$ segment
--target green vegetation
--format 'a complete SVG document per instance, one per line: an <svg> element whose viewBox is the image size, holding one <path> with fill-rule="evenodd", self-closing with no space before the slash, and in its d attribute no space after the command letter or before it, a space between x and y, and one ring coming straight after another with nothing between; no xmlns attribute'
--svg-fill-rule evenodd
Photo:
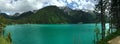
<svg viewBox="0 0 120 44"><path fill-rule="evenodd" d="M10 24L11 24L11 20L10 19L6 19L5 17L0 14L0 24L5 24L3 25ZM1 25L0 27L2 27Z"/></svg>
<svg viewBox="0 0 120 44"><path fill-rule="evenodd" d="M100 19L102 26L102 38L99 42L98 40L98 44L109 44L107 42L112 39L118 36L120 36L120 29L119 31L120 27L120 3L119 5L120 1L118 0L99 0L99 4L95 6L97 7L96 10L97 11L101 11L101 21ZM106 36L105 32L106 28L105 30L105 24L107 20L105 19L108 19L110 25L108 26L110 26L109 29L110 32L109 33L106 37L105 34ZM105 15L108 15L109 17L110 18L106 18ZM116 29L115 33L114 31L113 33L113 29ZM106 10L107 10L107 11L106 12Z"/></svg>
<svg viewBox="0 0 120 44"><path fill-rule="evenodd" d="M12 44L12 43L9 38L5 38L4 36L0 35L0 44Z"/></svg>
<svg viewBox="0 0 120 44"><path fill-rule="evenodd" d="M58 23L60 24L60 23L67 23L69 21L67 20L68 19L62 16L62 15L66 15L62 13L62 11L58 8L53 6L53 7L45 7L45 8L43 8L43 9L39 10L36 13L30 15L29 13L31 12L24 13L22 15L26 15L26 14L29 14L28 16L25 17L25 16L16 20L16 22L18 22L18 23L41 23L41 24L52 24L52 23L57 24ZM32 13L32 12L31 13Z"/></svg>
<svg viewBox="0 0 120 44"><path fill-rule="evenodd" d="M98 18L98 13L90 12L86 12L79 10L73 10L69 8L63 7L65 8L61 9L55 6L47 6L49 7L45 7L39 10L38 10L31 12L32 11L25 12L21 14L17 13L15 15L11 16L9 16L3 13L1 13L0 18L0 20L6 20L1 22L4 22L6 25L6 23L9 24L24 24L28 23L33 24L71 24L86 23L94 23L96 19L97 16Z"/></svg>
<svg viewBox="0 0 120 44"><path fill-rule="evenodd" d="M120 31L115 31L117 32L114 32L108 35L108 37L107 35L105 39L99 41L98 44L108 44L108 41L115 38L115 37L120 36Z"/></svg>
<svg viewBox="0 0 120 44"><path fill-rule="evenodd" d="M0 44L11 44L12 42L12 40L10 36L11 36L10 34L10 32L6 38L4 35L4 29L2 29L6 26L4 25L6 24L0 23Z"/></svg>
<svg viewBox="0 0 120 44"><path fill-rule="evenodd" d="M59 8L55 6L47 6L49 7L45 7L39 10L31 12L32 11L25 12L21 14L17 13L15 15L11 16L7 15L4 13L0 13L0 44L11 44L12 40L10 36L10 32L7 37L2 35L4 35L4 30L2 29L6 26L4 25L15 24L28 24L26 23L35 24L77 24L82 22L83 23L94 23L98 14L97 15L93 12L84 12L80 10L73 10L69 8L66 8L66 7L62 9Z"/></svg>

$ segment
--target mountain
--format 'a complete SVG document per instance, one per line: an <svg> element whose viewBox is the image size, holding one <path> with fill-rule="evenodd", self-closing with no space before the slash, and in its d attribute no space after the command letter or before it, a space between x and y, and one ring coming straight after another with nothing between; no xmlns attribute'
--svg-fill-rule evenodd
<svg viewBox="0 0 120 44"><path fill-rule="evenodd" d="M6 18L10 17L8 15L4 13L0 13L0 25L1 23L5 24L9 24L11 21L8 19Z"/></svg>
<svg viewBox="0 0 120 44"><path fill-rule="evenodd" d="M95 18L100 16L98 16L98 13L94 12L91 11L87 12L80 10L73 10L68 7L66 7L62 10L69 16L69 18L71 21L71 23L82 23L80 22L85 23L92 23L96 22L97 19Z"/></svg>
<svg viewBox="0 0 120 44"><path fill-rule="evenodd" d="M19 13L17 13L11 16L8 17L11 19L16 19L16 20L21 18L26 17L30 15L35 14L31 11L27 11L29 12L25 12L21 14Z"/></svg>
<svg viewBox="0 0 120 44"><path fill-rule="evenodd" d="M52 23L57 24L70 22L67 20L68 19L63 16L64 14L65 16L64 12L57 7L55 6L48 6L50 7L45 7L39 10L38 9L36 13L28 12L26 12L15 18L19 18L14 20L16 20L16 22L21 23L35 23L48 24L54 24Z"/></svg>
<svg viewBox="0 0 120 44"><path fill-rule="evenodd" d="M0 13L0 16L2 16L6 18L10 18L9 17L6 13Z"/></svg>
<svg viewBox="0 0 120 44"><path fill-rule="evenodd" d="M11 16L4 16L3 14L4 17L11 20L12 22L20 24L26 23L30 23L35 24L33 23L37 24L35 23L39 24L37 23L42 24L64 24L69 23L70 24L85 23L92 23L96 21L96 16L98 15L94 14L90 13L92 12L85 12L81 10L73 10L68 7L58 8L60 7L52 6L48 6L43 8L42 9L31 12L32 11L25 12L21 14L17 13L15 15Z"/></svg>

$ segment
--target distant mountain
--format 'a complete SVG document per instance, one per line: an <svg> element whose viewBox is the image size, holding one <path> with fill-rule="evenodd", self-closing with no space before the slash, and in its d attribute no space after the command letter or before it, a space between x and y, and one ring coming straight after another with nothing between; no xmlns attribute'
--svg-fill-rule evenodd
<svg viewBox="0 0 120 44"><path fill-rule="evenodd" d="M29 16L35 14L33 12L29 11L27 12L25 12L21 14L19 13L13 14L15 15L10 16L10 19L17 19L15 20L20 19L22 18L25 17L27 18Z"/></svg>
<svg viewBox="0 0 120 44"><path fill-rule="evenodd" d="M5 13L0 13L0 16L2 16L6 18L10 17Z"/></svg>
<svg viewBox="0 0 120 44"><path fill-rule="evenodd" d="M68 15L70 20L71 20L72 23L82 23L80 22L85 23L92 23L96 22L97 19L95 18L100 17L98 15L100 14L92 11L90 11L86 12L81 10L73 10L68 7L64 7L63 10L66 14L67 15Z"/></svg>
<svg viewBox="0 0 120 44"><path fill-rule="evenodd" d="M8 24L11 22L9 19L6 18L10 17L8 15L4 13L0 13L0 25L1 23Z"/></svg>
<svg viewBox="0 0 120 44"><path fill-rule="evenodd" d="M14 15L13 16L3 15L4 17L12 20L12 22L17 23L22 23L20 24L27 23L33 23L48 24L61 24L62 23L63 24L68 23L72 24L83 23L94 23L96 20L97 15L93 12L94 13L90 12L86 12L79 10L73 10L67 7L60 8L55 6L49 6L42 8L42 9L31 12L32 11L25 12L21 14L17 13Z"/></svg>
<svg viewBox="0 0 120 44"><path fill-rule="evenodd" d="M17 17L15 18L17 18L16 21L16 22L21 23L35 23L48 24L54 24L52 23L56 24L65 23L69 22L69 20L67 20L67 18L62 15L66 15L65 14L62 10L55 6L47 6L49 7L45 7L39 10L38 9L36 13L35 13L28 11L30 12L26 12Z"/></svg>

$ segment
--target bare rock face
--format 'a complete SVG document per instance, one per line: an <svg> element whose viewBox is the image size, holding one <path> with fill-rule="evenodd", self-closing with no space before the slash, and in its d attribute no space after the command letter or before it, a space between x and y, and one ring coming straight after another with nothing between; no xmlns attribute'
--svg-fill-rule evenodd
<svg viewBox="0 0 120 44"><path fill-rule="evenodd" d="M117 37L109 41L108 40L108 44L120 44L120 36Z"/></svg>

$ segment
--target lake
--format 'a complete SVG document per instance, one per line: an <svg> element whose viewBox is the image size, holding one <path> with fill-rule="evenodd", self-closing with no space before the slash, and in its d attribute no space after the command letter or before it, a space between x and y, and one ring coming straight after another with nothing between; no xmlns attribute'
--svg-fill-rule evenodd
<svg viewBox="0 0 120 44"><path fill-rule="evenodd" d="M12 41L13 39L12 43L15 44L92 44L94 43L95 35L94 28L95 30L95 24L17 24L15 25L8 25L5 29L5 33L11 32L9 33L11 33ZM99 23L98 26L100 30L101 25ZM107 26L108 28L108 25Z"/></svg>

